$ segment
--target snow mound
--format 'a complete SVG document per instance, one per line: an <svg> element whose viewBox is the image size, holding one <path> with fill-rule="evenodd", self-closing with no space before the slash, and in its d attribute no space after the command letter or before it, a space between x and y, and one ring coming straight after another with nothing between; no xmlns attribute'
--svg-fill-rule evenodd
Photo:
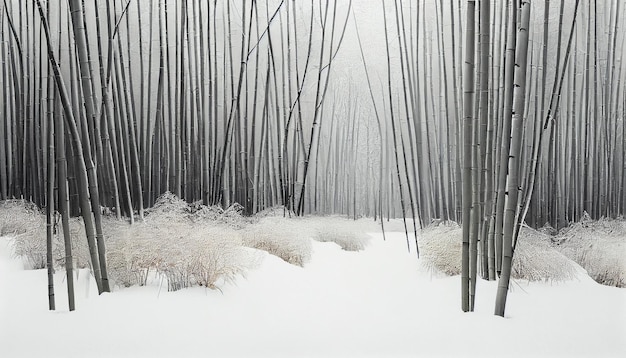
<svg viewBox="0 0 626 358"><path fill-rule="evenodd" d="M288 263L302 267L310 260L311 256L312 248L309 236L303 233L303 228L301 224L303 220L293 219L286 219L274 217L266 217L240 231L245 246L265 251L282 259Z"/></svg>

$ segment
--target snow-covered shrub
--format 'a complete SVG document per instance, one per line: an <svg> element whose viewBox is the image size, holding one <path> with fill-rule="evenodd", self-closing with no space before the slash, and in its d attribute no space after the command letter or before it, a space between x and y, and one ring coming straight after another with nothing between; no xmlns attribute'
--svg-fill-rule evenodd
<svg viewBox="0 0 626 358"><path fill-rule="evenodd" d="M45 216L37 206L32 203L22 200L7 200L0 202L0 236L13 236L12 244L15 256L23 259L27 267L34 269L46 268L46 220Z"/></svg>
<svg viewBox="0 0 626 358"><path fill-rule="evenodd" d="M45 228L46 220L43 212L34 204L23 200L14 200L0 201L0 236L10 235L12 236L27 233L41 228Z"/></svg>
<svg viewBox="0 0 626 358"><path fill-rule="evenodd" d="M218 221L222 215L223 215L224 211L221 207L217 206L207 206L200 203L192 203L192 213L190 219L195 222Z"/></svg>
<svg viewBox="0 0 626 358"><path fill-rule="evenodd" d="M35 230L19 234L13 236L12 244L15 257L21 257L26 267L33 269L41 269L46 267L46 237L45 226L43 231Z"/></svg>
<svg viewBox="0 0 626 358"><path fill-rule="evenodd" d="M86 233L82 217L78 217L76 218L71 218L69 222L71 242L72 242L72 253L74 266L80 268L91 268L91 258L88 246ZM58 231L57 239L60 243L55 246L63 251L63 230L60 220L58 226L59 230ZM64 261L65 253L56 256L57 263L64 265Z"/></svg>
<svg viewBox="0 0 626 358"><path fill-rule="evenodd" d="M168 280L168 288L173 291L194 285L201 285L211 288L216 288L219 280L227 282L244 273L251 265L250 256L241 248L241 239L235 231L216 226L202 225L201 226L171 227L166 230L168 238L162 245L160 249L161 259L157 268L158 272L164 274Z"/></svg>
<svg viewBox="0 0 626 358"><path fill-rule="evenodd" d="M221 216L218 221L223 224L225 224L230 227L234 229L240 229L246 226L248 222L244 216L244 207L237 203L234 203L225 210Z"/></svg>
<svg viewBox="0 0 626 358"><path fill-rule="evenodd" d="M309 221L316 220L314 240L322 242L333 242L339 245L343 250L350 251L360 251L364 249L370 238L361 228L360 223L353 220L336 217L324 217L326 218L314 219L309 219Z"/></svg>
<svg viewBox="0 0 626 358"><path fill-rule="evenodd" d="M421 241L419 239L420 255L427 267L434 271L440 272L450 276L461 274L461 229L456 223L446 222L438 225L434 224L424 229L421 234Z"/></svg>
<svg viewBox="0 0 626 358"><path fill-rule="evenodd" d="M122 220L107 220L105 236L106 240L106 252L109 278L115 285L127 287L135 285L142 285L146 284L147 277L150 269L154 268L158 265L159 257L157 252L158 248L158 237L148 230L146 224L142 222L137 222L132 225Z"/></svg>
<svg viewBox="0 0 626 358"><path fill-rule="evenodd" d="M271 254L279 257L288 263L300 266L304 266L310 259L312 250L310 239L300 231L303 228L297 224L302 222L296 219L292 220L288 219L267 217L254 224L250 225L241 231L244 246L266 251Z"/></svg>
<svg viewBox="0 0 626 358"><path fill-rule="evenodd" d="M278 206L274 206L267 208L266 208L254 214L254 219L259 219L267 217L290 217L294 214L290 214L289 210L285 207L281 205L276 205Z"/></svg>
<svg viewBox="0 0 626 358"><path fill-rule="evenodd" d="M527 228L522 228L518 240L513 259L512 272L512 277L532 281L564 281L573 279L576 274L576 270L571 260L561 254L551 246L549 236L540 232Z"/></svg>
<svg viewBox="0 0 626 358"><path fill-rule="evenodd" d="M223 225L236 229L242 228L249 222L243 214L244 208L236 202L225 210L218 206L204 206L200 200L189 204L170 192L166 192L159 197L152 208L146 209L145 214L146 221L159 222L173 222L198 223L202 224L209 223Z"/></svg>
<svg viewBox="0 0 626 358"><path fill-rule="evenodd" d="M581 265L595 281L609 286L626 287L626 222L622 219L601 219L593 222L586 214L582 220L562 230L554 240L555 247L566 256Z"/></svg>
<svg viewBox="0 0 626 358"><path fill-rule="evenodd" d="M560 281L572 279L575 275L575 268L569 260L551 247L548 236L527 228L522 228L514 254L513 259L511 276L516 279L535 281L543 281L547 280ZM428 267L448 275L457 275L461 273L462 238L462 229L455 223L443 223L439 225L432 225L422 231L422 238L420 242L420 252Z"/></svg>
<svg viewBox="0 0 626 358"><path fill-rule="evenodd" d="M216 288L220 282L227 282L244 273L255 261L241 246L241 239L236 231L220 226L173 220L168 222L161 216L147 216L145 222L140 222L130 225L123 222L107 223L107 257L110 277L117 286L145 285L149 272L153 270L167 279L169 292L197 285Z"/></svg>
<svg viewBox="0 0 626 358"><path fill-rule="evenodd" d="M145 210L145 216L154 219L159 219L165 221L169 220L180 221L185 220L190 212L190 208L186 201L179 198L174 194L168 191L159 196L152 207Z"/></svg>
<svg viewBox="0 0 626 358"><path fill-rule="evenodd" d="M241 246L241 237L234 231L222 228L207 226L203 226L199 235L191 235L190 242L194 247L191 258L190 272L197 284L211 288L216 288L216 284L219 280L226 282L234 280L238 275L243 274L253 263L251 256L244 251Z"/></svg>

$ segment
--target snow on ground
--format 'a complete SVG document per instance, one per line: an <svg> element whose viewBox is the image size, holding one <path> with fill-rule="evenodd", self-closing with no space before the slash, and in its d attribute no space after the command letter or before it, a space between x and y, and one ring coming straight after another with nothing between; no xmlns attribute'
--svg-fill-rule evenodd
<svg viewBox="0 0 626 358"><path fill-rule="evenodd" d="M0 357L326 357L474 356L487 357L626 357L626 290L597 284L580 267L577 279L559 284L516 282L512 286L504 319L493 315L497 283L478 280L476 313L462 313L460 309L460 277L435 276L407 250L404 233L388 233L386 242L376 233L363 252L347 252L334 243L312 242L312 260L302 268L265 253L259 267L233 283L222 285L221 291L198 287L167 293L167 284L155 280L146 287L130 287L99 296L86 270L81 270L76 284L77 311L68 313L63 271L55 275L57 312L47 310L47 279L45 270L24 270L20 261L11 258L9 239L0 237Z"/></svg>

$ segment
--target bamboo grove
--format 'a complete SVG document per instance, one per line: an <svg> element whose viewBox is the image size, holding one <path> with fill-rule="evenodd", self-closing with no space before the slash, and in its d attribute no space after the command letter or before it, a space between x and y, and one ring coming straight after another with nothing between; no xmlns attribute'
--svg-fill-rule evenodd
<svg viewBox="0 0 626 358"><path fill-rule="evenodd" d="M133 222L166 190L190 202L227 206L238 202L248 215L279 204L294 215L339 213L356 216L416 218L407 233L436 220L452 220L463 224L463 310L473 310L477 277L506 280L520 226L561 228L588 215L593 218L624 216L626 201L624 28L620 21L626 11L619 0L528 1L386 0L377 3L380 28L366 29L356 1L255 0L190 0L35 1L2 0L0 15L0 199L24 198L63 216L83 214L98 289L108 291L100 215L103 207ZM374 57L364 33L385 35L379 61ZM352 53L354 61L342 62L342 56ZM504 294L509 283L501 281Z"/></svg>
<svg viewBox="0 0 626 358"><path fill-rule="evenodd" d="M340 48L348 18L345 10L340 14L335 3L318 4L312 0L305 8L288 1L265 2L171 1L106 1L90 4L64 2L45 4L29 1L9 1L4 3L2 15L3 83L10 84L2 92L4 117L2 155L2 198L23 197L45 206L45 179L47 175L47 133L62 101L52 83L53 70L48 67L44 22L49 24L51 56L56 56L60 73L66 80L69 104L82 135L78 142L94 165L101 205L133 220L163 192L170 191L190 202L200 200L210 205L240 203L249 214L280 203L299 215L303 213L311 161L316 158L323 105L329 86L333 60ZM76 161L71 159L68 163L70 201L77 204L77 189ZM309 14L301 21L303 11Z"/></svg>

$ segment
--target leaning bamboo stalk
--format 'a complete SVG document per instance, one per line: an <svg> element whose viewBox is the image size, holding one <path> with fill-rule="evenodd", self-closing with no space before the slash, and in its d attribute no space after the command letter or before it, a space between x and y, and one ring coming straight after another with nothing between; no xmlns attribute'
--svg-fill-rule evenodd
<svg viewBox="0 0 626 358"><path fill-rule="evenodd" d="M97 37L98 58L101 87L102 104L99 110L100 131L104 148L106 175L110 182L109 187L112 192L116 215L119 219L121 215L120 195L119 191L118 178L116 172L116 163L114 159L117 155L114 156L115 147L111 145L111 142L108 129L108 123L110 119L109 97L108 88L105 81L106 79L102 46L99 7L95 5L95 17Z"/></svg>
<svg viewBox="0 0 626 358"><path fill-rule="evenodd" d="M396 20L396 30L398 33L398 43L400 51L400 59L405 109L407 120L407 130L409 137L409 144L411 171L410 171L407 163L405 142L402 133L402 129L400 129L401 139L407 184L413 222L414 236L417 248L417 233L415 209L417 204L418 212L420 205L418 191L419 184L417 186L418 176L416 166L414 142L413 136L414 132L411 126L411 122L417 122L418 118L413 118L413 121L410 120L411 113L415 116L409 109L409 99L407 91L407 86L412 100L414 98L412 89L411 82L407 80L407 76L405 72L404 56L407 61L407 73L411 67L408 61L409 50L406 45L406 36L404 22L404 17L402 13L398 11L398 3L394 0L394 5ZM411 183L411 177L410 173L412 173L416 189L415 202ZM402 25L402 33L400 29L400 22ZM416 250L418 257L419 255L419 250ZM404 41L400 40L404 37Z"/></svg>
<svg viewBox="0 0 626 358"><path fill-rule="evenodd" d="M83 123L81 127L82 133L81 145L82 144L89 188L90 206L95 221L95 225L98 260L91 260L94 265L99 262L102 288L100 288L100 292L110 292L107 270L104 239L102 228L100 205L100 200L96 170L93 162L87 123ZM82 3L78 0L70 0L69 3L72 20L74 36L78 53L84 106L87 116L91 121L95 122L95 114L91 79L89 69L89 61L87 53L87 47L86 36L82 14ZM89 225L90 219L85 218L85 226ZM83 216L91 217L88 212L83 211ZM85 230L89 233L89 228Z"/></svg>
<svg viewBox="0 0 626 358"><path fill-rule="evenodd" d="M64 82L60 73L60 69L54 55L51 42L46 18L44 14L39 0L37 0L40 16L45 32L47 42L48 58L52 67L64 114L64 118L67 123L69 128L78 165L77 173L79 184L80 204L83 215L88 244L90 251L93 272L97 283L99 292L102 292L102 279L98 254L95 241L94 225L91 214L91 204L89 201L89 187L86 162L91 162L90 158L84 156L83 147L81 144L80 135L71 107ZM91 168L93 171L93 163L91 163Z"/></svg>
<svg viewBox="0 0 626 358"><path fill-rule="evenodd" d="M57 86L58 92L64 111L65 119L59 115L55 116L55 136L56 158L58 171L59 205L62 218L62 223L64 236L65 252L65 263L67 282L69 311L75 310L73 275L73 269L72 250L69 225L69 208L67 184L67 170L65 154L64 121L68 121L70 125L74 124L74 127L71 133L75 141L75 150L81 154L81 148L79 145L79 137L75 125L72 112L69 108L69 102L66 90L60 75L60 70L53 53L47 21L41 5L40 1L36 0L47 43L48 57L51 66L54 73L55 82ZM86 182L85 171L78 173ZM82 186L82 193L86 195L86 186ZM98 271L98 266L94 265L94 272ZM84 170L84 162L81 162Z"/></svg>
<svg viewBox="0 0 626 358"><path fill-rule="evenodd" d="M553 113L557 113L560 95L571 51L572 42L574 37L576 18L578 11L578 7L580 0L576 0L573 19L565 55L564 65L561 68L560 78L556 73L551 98L545 118L545 121L542 129L539 133L538 140L533 152L533 160L530 171L528 175L530 181L527 187L522 212L518 220L521 224L524 220L528 211L534 188L537 175L537 165L539 157L541 153L543 133L547 129L549 124L553 121Z"/></svg>
<svg viewBox="0 0 626 358"><path fill-rule="evenodd" d="M400 171L398 155L398 147L393 103L392 92L391 65L390 58L388 32L386 15L383 14L385 29L385 39L387 44L386 48L387 60L387 87L389 98L390 121L392 126L393 149L395 160L396 172L398 181L400 197L400 203L402 211L405 234L407 241L407 248L410 253L409 237L406 219L406 212L402 182ZM383 1L383 13L385 12L385 7Z"/></svg>
<svg viewBox="0 0 626 358"><path fill-rule="evenodd" d="M114 62L116 73L116 78L118 89L119 106L124 106L118 109L126 114L120 118L120 119L127 130L125 135L127 147L127 158L129 162L130 183L134 180L133 187L136 193L136 201L139 217L142 221L144 216L143 195L143 190L141 174L141 166L139 160L137 137L135 129L136 118L135 113L134 98L132 95L132 82L127 83L127 75L123 65L124 61L123 55L121 38L118 36L118 56L114 57ZM128 76L128 80L132 81L132 76Z"/></svg>
<svg viewBox="0 0 626 358"><path fill-rule="evenodd" d="M531 3L527 0L522 0L521 17L521 24L517 34L518 39L516 47L516 62L514 99L511 132L511 142L509 154L507 182L506 184L507 192L506 205L503 226L503 254L502 271L498 285L495 309L495 315L504 316L513 258L513 241L517 239L514 235L517 226L516 217L519 189L519 174L522 133L524 115L526 84L526 68L527 62L530 13Z"/></svg>

